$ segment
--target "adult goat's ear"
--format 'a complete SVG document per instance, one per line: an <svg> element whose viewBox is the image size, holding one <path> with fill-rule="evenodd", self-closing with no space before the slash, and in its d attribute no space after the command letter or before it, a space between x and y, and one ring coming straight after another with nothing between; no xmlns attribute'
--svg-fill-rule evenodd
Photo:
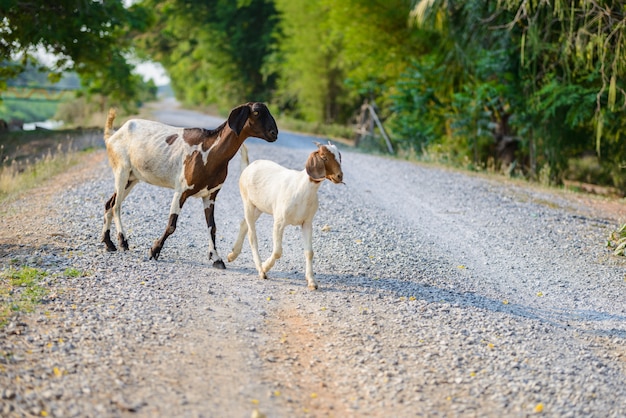
<svg viewBox="0 0 626 418"><path fill-rule="evenodd" d="M234 108L230 113L228 119L228 126L239 136L249 116L250 112L250 107L246 104Z"/></svg>
<svg viewBox="0 0 626 418"><path fill-rule="evenodd" d="M313 151L310 155L306 163L306 171L309 177L316 181L324 180L326 173L324 161L322 159L319 151Z"/></svg>

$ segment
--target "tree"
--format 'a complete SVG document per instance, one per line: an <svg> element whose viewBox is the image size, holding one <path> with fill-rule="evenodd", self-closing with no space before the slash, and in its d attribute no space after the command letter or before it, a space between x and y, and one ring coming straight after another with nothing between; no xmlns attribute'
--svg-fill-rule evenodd
<svg viewBox="0 0 626 418"><path fill-rule="evenodd" d="M309 120L319 122L346 122L358 108L364 98L377 101L381 108L386 109L383 105L392 93L395 82L414 57L428 50L427 42L420 42L417 38L422 34L408 26L408 18L411 0L276 0L276 7L281 12L278 67L276 71L279 75L279 100L296 109L296 115Z"/></svg>
<svg viewBox="0 0 626 418"><path fill-rule="evenodd" d="M46 66L51 78L58 79L62 72L72 70L79 74L88 93L101 93L123 102L132 101L137 95L142 82L139 76L132 74L132 67L125 59L131 51L132 34L145 29L148 16L142 7L135 5L126 8L121 0L102 1L58 0L52 2L38 1L3 0L0 4L0 13L3 17L0 21L0 91L6 86L6 80L22 72L29 63L40 65L36 57L37 53L45 52L54 56L56 61ZM17 65L11 64L15 59L19 60Z"/></svg>
<svg viewBox="0 0 626 418"><path fill-rule="evenodd" d="M262 0L242 0L238 1L222 0L143 0L140 5L154 12L155 24L137 40L143 52L161 63L169 73L176 96L182 102L195 105L217 104L224 109L230 109L236 104L247 101L268 101L276 79L264 73L264 65L273 43L272 35L278 18L272 1Z"/></svg>

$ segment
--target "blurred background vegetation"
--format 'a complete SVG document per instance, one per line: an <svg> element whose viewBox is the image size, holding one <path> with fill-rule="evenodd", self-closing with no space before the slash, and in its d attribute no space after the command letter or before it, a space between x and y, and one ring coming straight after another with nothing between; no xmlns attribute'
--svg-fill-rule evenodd
<svg viewBox="0 0 626 418"><path fill-rule="evenodd" d="M163 65L171 81L171 91L182 105L226 111L245 101L266 101L279 118L324 134L331 125L335 135L350 136L364 100L374 106L398 155L478 170L489 170L551 184L575 181L600 184L626 193L626 148L623 143L626 103L624 77L626 70L626 6L619 0L463 0L168 0L108 1L60 0L52 2L5 0L0 5L0 88L0 118L51 118L52 111L34 102L22 109L5 94L13 85L57 83L68 77L77 79L76 97L57 105L53 116L71 123L77 113L98 114L113 104L131 111L157 95L155 82L143 80L133 69L135 63L148 59ZM380 137L367 138L360 145L383 152L386 148ZM44 64L37 57L44 51L57 59Z"/></svg>

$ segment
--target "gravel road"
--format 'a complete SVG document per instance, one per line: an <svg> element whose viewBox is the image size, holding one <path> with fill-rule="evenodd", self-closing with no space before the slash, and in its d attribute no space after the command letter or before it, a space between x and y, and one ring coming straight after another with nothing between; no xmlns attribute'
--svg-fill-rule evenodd
<svg viewBox="0 0 626 418"><path fill-rule="evenodd" d="M224 271L213 269L207 259L208 235L200 199L190 199L183 209L175 234L169 238L158 261L148 259L149 248L166 226L172 191L140 184L125 202L123 213L131 249L127 252L107 253L100 241L103 205L113 190L113 178L103 150L90 154L82 165L1 208L0 257L3 266L24 264L48 270L49 298L33 313L20 315L0 332L0 416L120 417L449 417L619 417L626 416L626 262L603 247L609 235L623 218L622 204L539 188L504 179L474 175L359 153L342 146L345 185L323 184L314 229L314 268L320 290L308 291L304 277L304 257L298 228L286 229L283 254L265 281L258 280L247 241L241 256ZM232 247L243 212L237 186L239 156L231 161L229 177L217 200L218 251L224 259ZM294 169L302 169L315 139L282 131L274 145L253 138L247 141L251 159L267 158ZM216 121L190 111L154 110L156 119L183 126L215 126ZM271 218L263 215L258 223L261 257L268 257L271 246ZM68 266L83 273L81 277L64 277Z"/></svg>

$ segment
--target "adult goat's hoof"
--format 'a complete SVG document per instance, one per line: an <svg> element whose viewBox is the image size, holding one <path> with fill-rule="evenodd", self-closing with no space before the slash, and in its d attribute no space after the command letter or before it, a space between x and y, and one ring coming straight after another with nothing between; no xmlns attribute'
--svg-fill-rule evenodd
<svg viewBox="0 0 626 418"><path fill-rule="evenodd" d="M128 242L125 237L121 232L118 236L119 246L125 251L129 250L129 247Z"/></svg>
<svg viewBox="0 0 626 418"><path fill-rule="evenodd" d="M109 252L113 252L117 251L117 249L115 245L111 242L102 241L105 243L106 247L106 251Z"/></svg>
<svg viewBox="0 0 626 418"><path fill-rule="evenodd" d="M115 245L112 241L110 237L110 231L106 231L103 236L101 242L102 242L106 245L106 249L108 252L112 252L117 251L117 249Z"/></svg>
<svg viewBox="0 0 626 418"><path fill-rule="evenodd" d="M213 267L219 269L226 269L226 267L223 261L221 260L222 259L218 260L213 263Z"/></svg>
<svg viewBox="0 0 626 418"><path fill-rule="evenodd" d="M160 253L161 249L157 247L152 247L150 251L150 260L155 259L153 260L158 260Z"/></svg>

